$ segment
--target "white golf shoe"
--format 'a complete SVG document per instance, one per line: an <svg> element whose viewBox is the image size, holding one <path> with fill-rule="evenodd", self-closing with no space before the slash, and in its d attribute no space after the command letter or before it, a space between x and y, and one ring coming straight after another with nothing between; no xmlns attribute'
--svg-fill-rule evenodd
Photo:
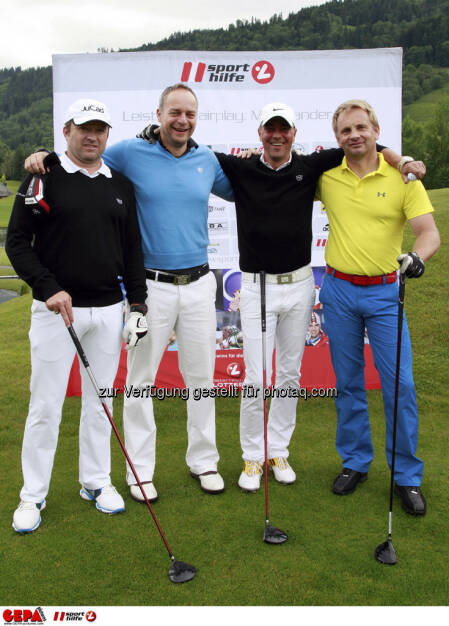
<svg viewBox="0 0 449 626"><path fill-rule="evenodd" d="M80 495L84 500L95 501L97 509L101 512L108 514L114 514L119 513L125 510L125 507L123 499L119 493L118 493L113 485L109 484L99 489L89 489L83 486L80 491Z"/></svg>
<svg viewBox="0 0 449 626"><path fill-rule="evenodd" d="M282 484L293 484L296 480L296 475L285 457L275 457L268 460L269 465L273 471L275 479Z"/></svg>
<svg viewBox="0 0 449 626"><path fill-rule="evenodd" d="M244 491L249 492L256 492L260 487L261 477L263 473L262 463L258 461L245 461L244 468L239 478L238 483L239 487Z"/></svg>
<svg viewBox="0 0 449 626"><path fill-rule="evenodd" d="M158 498L158 494L154 485L152 481L145 481L141 483L146 496L149 502L155 502ZM130 487L130 494L133 499L139 502L145 502L145 500L138 484L131 484Z"/></svg>
<svg viewBox="0 0 449 626"><path fill-rule="evenodd" d="M224 492L224 483L223 479L220 474L216 471L210 471L198 475L192 472L190 473L195 479L199 480L201 488L204 492L211 494L218 494Z"/></svg>
<svg viewBox="0 0 449 626"><path fill-rule="evenodd" d="M44 499L41 503L37 503L24 501L21 501L13 516L13 521L12 526L15 531L19 533L28 533L32 532L38 528L41 522L40 511L44 509L46 504Z"/></svg>

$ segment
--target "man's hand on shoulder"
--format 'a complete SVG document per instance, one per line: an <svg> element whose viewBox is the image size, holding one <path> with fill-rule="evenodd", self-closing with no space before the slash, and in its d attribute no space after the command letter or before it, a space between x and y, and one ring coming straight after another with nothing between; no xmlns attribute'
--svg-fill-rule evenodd
<svg viewBox="0 0 449 626"><path fill-rule="evenodd" d="M426 167L423 161L414 161L414 160L404 164L402 167L401 172L404 183L407 184L412 181L408 178L408 174L412 174L419 180L423 179L426 173Z"/></svg>
<svg viewBox="0 0 449 626"><path fill-rule="evenodd" d="M24 163L24 169L28 172L32 174L43 175L49 172L51 168L46 168L44 165L44 159L48 156L48 152L44 151L40 151L30 154L26 159Z"/></svg>
<svg viewBox="0 0 449 626"><path fill-rule="evenodd" d="M235 156L238 158L247 159L254 155L259 155L260 151L254 148L250 149L247 149L240 152Z"/></svg>

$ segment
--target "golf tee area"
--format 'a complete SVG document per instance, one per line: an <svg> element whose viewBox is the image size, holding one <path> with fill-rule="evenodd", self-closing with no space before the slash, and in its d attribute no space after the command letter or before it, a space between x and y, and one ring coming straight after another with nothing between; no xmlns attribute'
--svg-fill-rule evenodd
<svg viewBox="0 0 449 626"><path fill-rule="evenodd" d="M4 488L0 513L2 566L0 604L11 606L386 606L448 606L449 488L448 453L449 431L449 302L447 285L449 273L449 189L429 191L442 244L436 255L427 264L423 278L408 281L405 308L413 346L414 368L420 423L417 455L424 460L423 490L429 507L424 518L407 515L396 495L393 501L393 541L398 560L394 567L379 563L374 557L375 547L387 539L390 473L385 457L385 423L381 391L368 391L374 458L367 479L350 496L338 497L332 493L332 483L342 467L335 446L336 413L333 398L298 399L297 424L291 443L289 461L298 476L294 485L280 485L269 472L270 523L286 532L289 540L277 546L264 543L265 507L263 484L257 493L243 493L237 483L243 464L239 440L239 398L217 398L216 403L217 444L220 455L219 470L225 481L225 492L214 496L204 493L186 468L186 403L181 397L154 400L157 435L157 452L154 482L160 497L152 506L176 559L195 565L197 576L185 584L173 585L168 576L170 560L146 505L131 499L125 478L125 460L117 440L112 433L112 482L125 500L125 512L110 516L99 513L93 503L80 499L78 477L78 436L81 398L71 397L65 401L51 483L39 529L23 536L10 527L22 484L21 446L29 399L30 356L28 336L31 299L30 292L0 305L1 375L0 468ZM122 435L122 395L114 399L114 421ZM407 225L403 250L411 250L414 237Z"/></svg>

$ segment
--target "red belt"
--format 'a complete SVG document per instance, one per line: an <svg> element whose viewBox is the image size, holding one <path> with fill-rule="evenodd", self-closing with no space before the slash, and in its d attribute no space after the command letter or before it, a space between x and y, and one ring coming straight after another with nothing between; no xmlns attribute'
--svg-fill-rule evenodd
<svg viewBox="0 0 449 626"><path fill-rule="evenodd" d="M340 279L345 280L354 284L362 286L382 284L390 284L396 282L396 271L387 274L375 276L354 275L350 274L343 273L327 265L326 268L327 274L332 275Z"/></svg>

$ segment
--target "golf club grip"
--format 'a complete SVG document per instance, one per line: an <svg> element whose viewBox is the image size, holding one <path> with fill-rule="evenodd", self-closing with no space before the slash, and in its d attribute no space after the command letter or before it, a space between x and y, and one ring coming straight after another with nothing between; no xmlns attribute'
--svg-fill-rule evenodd
<svg viewBox="0 0 449 626"><path fill-rule="evenodd" d="M89 367L89 364L86 356L77 335L72 325L68 326L68 331L75 345L78 354L83 364L86 369Z"/></svg>
<svg viewBox="0 0 449 626"><path fill-rule="evenodd" d="M261 303L261 318L262 332L266 332L266 279L265 272L261 270L260 275L260 281Z"/></svg>

